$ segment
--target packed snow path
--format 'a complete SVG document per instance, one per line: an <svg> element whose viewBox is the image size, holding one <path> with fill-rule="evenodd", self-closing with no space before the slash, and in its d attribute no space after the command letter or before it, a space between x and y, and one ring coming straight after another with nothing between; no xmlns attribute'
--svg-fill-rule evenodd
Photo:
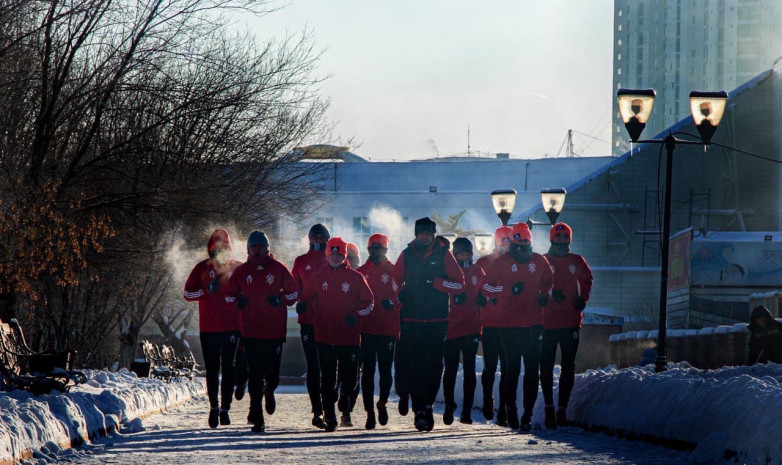
<svg viewBox="0 0 782 465"><path fill-rule="evenodd" d="M277 413L266 417L267 433L253 434L246 422L249 398L235 402L231 412L232 425L211 429L206 426L207 404L203 398L144 420L146 430L137 433L120 435L96 440L106 446L93 448L94 452L79 456L78 464L236 464L259 463L287 464L420 463L458 463L605 464L680 464L689 462L687 453L585 431L579 428L561 428L555 431L535 431L530 435L522 435L486 422L479 411L473 411L474 425L463 425L457 420L449 427L442 423L442 404L435 405L439 409L434 430L428 433L417 432L412 426L412 413L402 418L396 411L396 403L389 403L389 423L371 431L364 429L365 415L359 404L353 414L354 427L327 433L310 427L309 401L303 387L281 387L277 395Z"/></svg>

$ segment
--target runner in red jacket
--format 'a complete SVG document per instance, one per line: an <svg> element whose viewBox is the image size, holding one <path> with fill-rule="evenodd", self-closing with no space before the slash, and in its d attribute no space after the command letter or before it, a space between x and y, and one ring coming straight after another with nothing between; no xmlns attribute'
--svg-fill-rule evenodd
<svg viewBox="0 0 782 465"><path fill-rule="evenodd" d="M240 337L239 328L239 316L235 307L225 302L225 288L231 274L240 262L232 258L232 245L228 231L221 229L216 229L207 242L208 258L198 263L193 269L184 287L184 299L190 302L198 302L200 337L206 372L207 391L210 407L208 421L209 427L216 428L220 424L226 425L230 424L229 412L234 391L235 379L233 363ZM219 381L222 368L222 382Z"/></svg>
<svg viewBox="0 0 782 465"><path fill-rule="evenodd" d="M593 276L589 266L582 256L570 252L570 244L572 240L572 230L566 223L557 223L551 228L550 235L551 248L545 256L551 265L554 275L550 302L544 313L544 326L541 356L541 386L545 403L545 424L547 428L553 429L567 424L566 410L574 382L575 370L575 361L579 344L583 316L582 312L590 297L593 280ZM553 372L558 345L561 351L561 371L559 383L558 407L555 414L553 396Z"/></svg>
<svg viewBox="0 0 782 465"><path fill-rule="evenodd" d="M378 411L377 420L382 426L388 423L388 415L386 406L393 381L392 374L392 367L396 343L398 339L400 327L399 306L397 300L396 286L392 278L394 265L386 256L389 244L389 238L382 234L373 234L368 241L369 259L358 270L365 278L374 296L374 311L361 321L361 357L362 365L361 388L363 395L364 408L367 413L366 429L374 429L376 421L374 409L374 393L375 365L379 372L379 399L376 405Z"/></svg>
<svg viewBox="0 0 782 465"><path fill-rule="evenodd" d="M499 390L499 400L497 422L498 426L507 426L506 407L503 386L507 379L505 358L503 352L499 333L501 324L501 317L497 298L487 299L482 291L478 301L481 311L483 359L484 366L481 379L483 394L483 404L482 413L487 420L491 420L494 415L494 402L493 391L497 368L499 362L501 377ZM510 245L512 228L508 226L502 226L494 232L495 249L492 253L480 258L475 264L485 271L489 270L494 261L500 256L508 251Z"/></svg>
<svg viewBox="0 0 782 465"><path fill-rule="evenodd" d="M337 398L337 385L341 386L341 396L347 396L356 389L358 378L360 347L361 338L359 320L364 318L372 312L373 304L373 295L362 274L346 266L347 244L341 237L333 237L327 243L327 257L328 265L312 278L305 289L296 310L303 313L312 313L314 321L317 350L321 371L321 392L327 432L336 430L337 424L335 405Z"/></svg>
<svg viewBox="0 0 782 465"><path fill-rule="evenodd" d="M446 404L442 421L447 425L452 424L457 406L454 397L454 392L460 357L463 365L463 400L460 422L466 424L472 424L471 413L476 385L476 357L482 329L479 302L479 296L485 276L483 269L473 263L473 244L468 238L458 237L452 244L454 256L465 274L465 292L450 297L451 308L444 352L443 390Z"/></svg>
<svg viewBox="0 0 782 465"><path fill-rule="evenodd" d="M317 347L314 334L313 317L312 313L299 313L298 319L302 344L307 366L306 384L311 404L313 416L312 425L319 428L325 428L325 423L323 419L323 410L321 402L320 379L320 371L317 353ZM298 283L300 295L313 275L321 270L326 264L325 246L330 236L328 228L321 224L315 224L310 228L308 236L310 251L296 258L291 272Z"/></svg>
<svg viewBox="0 0 782 465"><path fill-rule="evenodd" d="M509 253L498 257L487 273L486 282L483 287L488 297L499 297L500 311L502 318L500 336L507 363L508 382L504 385L508 425L525 433L531 431L531 421L534 404L537 397L540 363L540 340L543 329L543 309L548 303L553 274L550 265L542 255L532 252L532 235L526 224L518 223L513 227L511 244ZM520 423L516 408L516 392L522 357L524 361L523 404L523 413Z"/></svg>
<svg viewBox="0 0 782 465"><path fill-rule="evenodd" d="M295 280L285 265L275 259L269 252L269 240L263 232L255 231L249 235L247 243L248 259L235 270L228 283L226 291L226 300L236 305L240 314L240 326L249 368L249 383L250 405L248 421L253 424L252 432L265 432L265 423L262 411L262 399L265 399L265 410L271 416L277 407L273 391L279 386L282 345L286 338L287 306L295 303L298 298L298 287Z"/></svg>
<svg viewBox="0 0 782 465"><path fill-rule="evenodd" d="M353 427L351 416L359 395L360 386L357 386L355 390L349 394L349 398L344 398L340 395L338 402L338 405L341 413L340 420L340 427ZM351 242L347 242L347 255L346 262L351 269L357 270L361 264L360 252L358 246Z"/></svg>

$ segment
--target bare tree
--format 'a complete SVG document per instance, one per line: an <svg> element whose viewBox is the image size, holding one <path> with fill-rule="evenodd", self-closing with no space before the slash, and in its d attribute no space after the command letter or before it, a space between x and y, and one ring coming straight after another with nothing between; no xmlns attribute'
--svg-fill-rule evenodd
<svg viewBox="0 0 782 465"><path fill-rule="evenodd" d="M0 9L0 101L8 117L0 120L0 270L0 301L21 309L44 342L81 347L83 353L99 354L98 343L88 334L91 320L100 321L99 331L115 331L121 321L134 328L165 307L166 282L158 254L167 241L160 235L175 228L201 230L203 225L224 222L266 228L283 216L305 210L321 165L299 163L289 150L328 130L322 122L327 103L314 92L320 79L313 74L318 56L308 35L260 44L249 34L229 34L222 13L236 9L262 14L274 9L270 2L246 0L72 0L47 2L5 2Z"/></svg>

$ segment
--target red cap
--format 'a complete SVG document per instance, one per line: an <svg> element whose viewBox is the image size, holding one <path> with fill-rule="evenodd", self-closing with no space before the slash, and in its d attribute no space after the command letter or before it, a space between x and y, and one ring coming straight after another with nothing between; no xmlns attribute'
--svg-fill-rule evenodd
<svg viewBox="0 0 782 465"><path fill-rule="evenodd" d="M511 227L504 225L495 231L494 235L495 245L501 245L506 242L511 242L512 229Z"/></svg>
<svg viewBox="0 0 782 465"><path fill-rule="evenodd" d="M527 240L532 241L532 237L530 229L526 223L521 222L514 225L512 229L511 238L513 242L526 239Z"/></svg>
<svg viewBox="0 0 782 465"><path fill-rule="evenodd" d="M347 244L341 237L337 236L329 239L326 246L326 254L328 255L339 254L347 257Z"/></svg>
<svg viewBox="0 0 782 465"><path fill-rule="evenodd" d="M358 246L354 243L351 242L347 243L347 250L348 252L352 252L355 255L359 256L360 254Z"/></svg>
<svg viewBox="0 0 782 465"><path fill-rule="evenodd" d="M371 247L373 243L376 243L382 245L382 247L388 248L390 241L386 235L377 233L371 236L368 241L368 247Z"/></svg>
<svg viewBox="0 0 782 465"><path fill-rule="evenodd" d="M565 232L571 242L572 240L572 229L565 223L561 222L555 224L550 231L550 241L553 241L555 234Z"/></svg>

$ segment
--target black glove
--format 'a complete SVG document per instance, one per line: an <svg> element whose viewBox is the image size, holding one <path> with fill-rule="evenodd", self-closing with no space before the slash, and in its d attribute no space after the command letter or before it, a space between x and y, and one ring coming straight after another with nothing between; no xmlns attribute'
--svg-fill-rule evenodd
<svg viewBox="0 0 782 465"><path fill-rule="evenodd" d="M236 303L238 310L242 310L246 307L249 302L250 299L246 297L241 294L238 295Z"/></svg>
<svg viewBox="0 0 782 465"><path fill-rule="evenodd" d="M346 316L344 320L347 325L352 328L356 325L357 321L355 316L351 314L346 315Z"/></svg>
<svg viewBox="0 0 782 465"><path fill-rule="evenodd" d="M512 294L514 295L518 295L522 293L524 288L524 282L516 282L512 287Z"/></svg>
<svg viewBox="0 0 782 465"><path fill-rule="evenodd" d="M298 302L296 305L296 313L298 314L302 314L306 312L307 305L306 302Z"/></svg>
<svg viewBox="0 0 782 465"><path fill-rule="evenodd" d="M386 311L391 311L394 307L394 301L390 299L383 299L381 302L383 307Z"/></svg>
<svg viewBox="0 0 782 465"><path fill-rule="evenodd" d="M269 304L270 304L272 308L276 308L282 305L282 299L278 296L270 296L266 299Z"/></svg>
<svg viewBox="0 0 782 465"><path fill-rule="evenodd" d="M558 289L552 291L552 294L551 299L555 302L561 302L565 301L565 295L563 291Z"/></svg>
<svg viewBox="0 0 782 465"><path fill-rule="evenodd" d="M583 311L586 306L586 301L583 297L579 296L576 299L575 306L578 311Z"/></svg>
<svg viewBox="0 0 782 465"><path fill-rule="evenodd" d="M487 300L492 304L495 305L499 304L498 303L498 299L496 298L491 298Z"/></svg>
<svg viewBox="0 0 782 465"><path fill-rule="evenodd" d="M404 305L406 305L409 303L410 295L411 291L407 288L403 288L399 293L398 295L398 299L397 300Z"/></svg>
<svg viewBox="0 0 782 465"><path fill-rule="evenodd" d="M482 308L486 306L487 302L487 300L485 296L480 292L479 293L477 299L477 305Z"/></svg>
<svg viewBox="0 0 782 465"><path fill-rule="evenodd" d="M461 293L461 294L454 295L454 302L456 305L460 305L465 303L467 301L467 297L465 293Z"/></svg>
<svg viewBox="0 0 782 465"><path fill-rule="evenodd" d="M215 278L209 283L208 288L207 287L208 292L212 293L216 292L219 288L219 278Z"/></svg>
<svg viewBox="0 0 782 465"><path fill-rule="evenodd" d="M538 302L541 307L545 307L548 303L549 301L549 297L547 293L540 293L538 300Z"/></svg>

